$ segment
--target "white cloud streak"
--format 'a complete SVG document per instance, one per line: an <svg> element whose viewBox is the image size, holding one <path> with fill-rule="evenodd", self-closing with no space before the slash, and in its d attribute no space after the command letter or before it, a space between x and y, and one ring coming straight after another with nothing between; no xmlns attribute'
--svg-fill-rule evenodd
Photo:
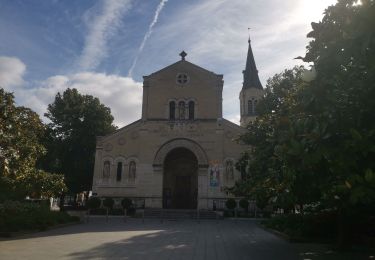
<svg viewBox="0 0 375 260"><path fill-rule="evenodd" d="M157 7L156 11L155 11L153 20L150 24L148 30L145 35L138 50L136 55L130 68L128 73L128 77L131 77L134 69L138 61L139 56L143 50L147 41L151 35L152 33L153 28L156 24L158 20L159 15L161 12L164 6L168 0L161 0L161 1Z"/></svg>
<svg viewBox="0 0 375 260"><path fill-rule="evenodd" d="M92 70L96 68L107 55L107 43L110 38L115 34L121 24L121 19L124 13L130 9L131 5L131 0L104 0L101 2L102 6L102 12L98 15L94 16L93 21L89 21L89 30L88 34L85 39L85 44L82 53L77 62L78 67L81 71ZM89 10L92 12L94 10Z"/></svg>
<svg viewBox="0 0 375 260"><path fill-rule="evenodd" d="M274 0L270 1L254 0L250 1L236 0L202 0L200 1L181 1L180 8L174 9L160 24L159 15L167 1L159 2L152 20L140 46L128 75L132 75L133 69L137 66L144 68L143 73L149 73L168 65L178 58L177 54L184 48L189 54L190 61L217 73L224 74L223 109L225 117L238 124L239 106L238 94L242 85L242 71L245 67L247 48L247 28L251 27L252 46L262 82L272 75L296 64L294 57L304 54L307 41L306 34L311 30L310 22L321 20L323 9L337 0ZM16 95L21 100L42 114L45 112L46 105L52 102L55 94L69 86L78 88L84 93L96 95L107 105L111 107L117 124L122 125L139 118L141 106L141 89L132 86L141 84L126 77L95 73L76 73L69 75L57 75L42 82L35 92L23 91ZM90 11L86 21L91 24L82 55L79 60L83 70L96 67L107 54L107 42L121 25L121 15L130 8L130 1L103 1L103 9L101 13ZM26 66L16 58L8 58L2 64L8 64L6 68L0 64L0 85L13 89L21 87ZM152 32L153 47L143 50ZM126 104L133 101L132 90L139 94L135 99L138 103ZM121 87L112 86L108 82L121 85ZM141 54L146 54L144 58L139 59ZM82 79L92 77L92 81ZM110 95L111 90L116 94Z"/></svg>
<svg viewBox="0 0 375 260"><path fill-rule="evenodd" d="M245 66L247 50L248 27L252 28L251 32L252 46L260 77L264 85L268 77L300 63L293 58L305 53L308 42L306 35L311 29L310 22L319 21L323 16L323 11L327 6L336 2L336 0L302 0L298 1L288 0L274 0L270 1L254 0L250 1L236 0L229 1L221 0L201 0L203 1L185 2L183 6L166 17L164 23L159 25L153 36L153 47L152 52L147 53L147 57L138 63L145 68L151 67L152 61L158 60L162 64L167 65L177 58L177 54L183 49L189 53L188 60L198 65L220 74L224 74L223 107L224 115L236 123L239 113L239 101L238 97L242 84L242 71ZM150 72L161 67L152 68Z"/></svg>

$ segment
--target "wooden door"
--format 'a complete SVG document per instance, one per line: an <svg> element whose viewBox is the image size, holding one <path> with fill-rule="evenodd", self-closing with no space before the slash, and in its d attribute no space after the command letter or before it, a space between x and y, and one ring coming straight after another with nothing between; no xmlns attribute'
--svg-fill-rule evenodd
<svg viewBox="0 0 375 260"><path fill-rule="evenodd" d="M176 176L175 189L174 200L174 204L175 208L186 209L191 208L191 177L189 176Z"/></svg>

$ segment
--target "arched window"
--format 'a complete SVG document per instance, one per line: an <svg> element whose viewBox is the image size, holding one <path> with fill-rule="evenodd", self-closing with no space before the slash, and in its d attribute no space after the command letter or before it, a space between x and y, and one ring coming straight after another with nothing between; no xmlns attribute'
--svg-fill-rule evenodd
<svg viewBox="0 0 375 260"><path fill-rule="evenodd" d="M255 116L256 112L257 100L254 100L253 113Z"/></svg>
<svg viewBox="0 0 375 260"><path fill-rule="evenodd" d="M226 170L225 168L226 177L227 181L231 181L234 180L234 166L232 161L230 160L229 159L226 163Z"/></svg>
<svg viewBox="0 0 375 260"><path fill-rule="evenodd" d="M189 120L193 120L194 118L194 113L195 105L193 101L190 101L188 106L189 108Z"/></svg>
<svg viewBox="0 0 375 260"><path fill-rule="evenodd" d="M105 161L103 165L103 178L104 178L108 179L110 176L110 161Z"/></svg>
<svg viewBox="0 0 375 260"><path fill-rule="evenodd" d="M117 172L116 179L118 182L121 181L122 175L122 162L118 162L117 165Z"/></svg>
<svg viewBox="0 0 375 260"><path fill-rule="evenodd" d="M254 98L252 98L252 99L248 101L248 115L256 115L256 110L257 100Z"/></svg>
<svg viewBox="0 0 375 260"><path fill-rule="evenodd" d="M179 118L180 120L184 120L185 118L185 102L181 101L179 103Z"/></svg>
<svg viewBox="0 0 375 260"><path fill-rule="evenodd" d="M253 113L253 102L254 101L250 100L248 102L248 115L252 115Z"/></svg>
<svg viewBox="0 0 375 260"><path fill-rule="evenodd" d="M136 163L133 161L132 160L129 164L129 169L128 182L130 183L134 183L136 178Z"/></svg>
<svg viewBox="0 0 375 260"><path fill-rule="evenodd" d="M176 111L175 106L176 106L174 101L170 101L169 106L169 119L171 120L175 120L175 109Z"/></svg>

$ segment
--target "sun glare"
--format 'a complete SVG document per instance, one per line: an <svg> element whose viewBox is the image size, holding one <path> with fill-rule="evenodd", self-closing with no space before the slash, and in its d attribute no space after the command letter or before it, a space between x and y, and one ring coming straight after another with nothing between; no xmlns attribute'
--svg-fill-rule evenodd
<svg viewBox="0 0 375 260"><path fill-rule="evenodd" d="M300 0L299 3L299 7L300 11L299 15L301 19L307 20L312 22L313 21L317 22L321 20L322 19L324 10L329 6L334 4L338 1L336 0Z"/></svg>

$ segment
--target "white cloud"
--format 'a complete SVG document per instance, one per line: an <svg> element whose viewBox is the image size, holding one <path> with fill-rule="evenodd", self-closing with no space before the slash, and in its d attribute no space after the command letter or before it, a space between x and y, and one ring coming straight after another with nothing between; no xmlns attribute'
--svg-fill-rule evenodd
<svg viewBox="0 0 375 260"><path fill-rule="evenodd" d="M16 57L12 57L0 56L0 87L7 88L5 89L11 90L15 88L24 84L23 76L26 69L26 67L24 63Z"/></svg>
<svg viewBox="0 0 375 260"><path fill-rule="evenodd" d="M118 126L123 126L141 118L142 84L133 80L133 79L116 75L109 75L102 73L83 72L64 76L61 75L53 76L40 83L40 87L30 90L29 97L33 97L30 101L26 100L23 101L31 107L33 107L33 104L38 104L38 111L41 115L46 109L48 104L52 103L57 92L62 92L68 88L75 88L82 94L86 94L98 97L103 104L111 109L111 112L114 117L114 123Z"/></svg>
<svg viewBox="0 0 375 260"><path fill-rule="evenodd" d="M100 14L95 14L92 19L88 19L87 23L89 24L89 32L85 39L85 44L82 53L77 62L79 67L82 71L91 70L96 68L100 64L101 60L107 56L107 41L114 35L121 24L121 19L123 14L130 9L131 4L130 0L105 0L101 1L102 9ZM95 8L90 10L90 14L96 10Z"/></svg>
<svg viewBox="0 0 375 260"><path fill-rule="evenodd" d="M294 57L303 56L309 40L305 35L311 30L310 23L314 21L319 21L323 16L323 11L327 6L336 2L336 0L309 0L293 1L278 0L268 1L254 0L250 1L236 0L229 1L221 0L206 0L192 3L186 2L171 15L167 16L166 20L156 28L153 36L152 53L143 54L144 59L139 61L139 65L146 67L151 61L160 59L161 52L163 57L177 57L178 52L184 49L188 52L188 60L217 73L224 74L225 82L223 96L224 114L235 121L239 111L239 105L238 94L242 85L242 71L245 66L247 50L247 41L248 37L247 28L251 27L252 46L260 77L265 87L266 79L301 62L294 60Z"/></svg>
<svg viewBox="0 0 375 260"><path fill-rule="evenodd" d="M183 1L155 27L163 2L161 1L154 15L154 19L144 37L144 42L140 45L142 54L136 62L143 74L150 73L179 59L178 54L184 48L188 53L188 60L217 73L223 73L225 82L223 96L224 115L234 122L238 122L239 108L238 94L242 84L242 71L245 65L247 49L247 28L251 27L252 46L261 79L264 85L267 78L297 63L293 58L305 54L305 47L309 40L305 35L311 30L310 22L321 20L323 9L337 0L274 0L270 1L254 0L250 1L236 0L229 1L219 0ZM42 114L45 112L46 105L52 102L57 91L62 91L68 87L76 87L80 92L98 96L105 105L111 108L117 124L122 125L139 118L141 103L141 84L128 77L86 72L51 77L30 89L22 88L18 98ZM89 28L82 54L77 62L81 71L91 70L98 66L108 53L107 43L120 27L123 14L130 9L130 0L119 1L111 0L102 0L101 5L89 11L85 18ZM0 59L0 85L15 89L24 83L22 77L25 71L25 65L16 58L5 57L8 60ZM152 44L144 44L153 30Z"/></svg>
<svg viewBox="0 0 375 260"><path fill-rule="evenodd" d="M50 77L45 80L34 83L25 82L22 77L26 69L26 65L22 61L17 58L5 57L0 57L0 84L8 91L14 92L18 104L29 107L38 113L42 118L47 109L48 104L52 103L57 93L62 92L68 88L75 88L82 94L86 94L98 97L103 104L111 109L111 112L114 117L114 123L118 126L123 126L141 118L142 87L142 83L134 81L132 78L115 75L109 75L102 73L85 72L66 75L58 75Z"/></svg>
<svg viewBox="0 0 375 260"><path fill-rule="evenodd" d="M236 125L240 125L240 115L232 115L227 118L227 119L233 123L238 124Z"/></svg>

